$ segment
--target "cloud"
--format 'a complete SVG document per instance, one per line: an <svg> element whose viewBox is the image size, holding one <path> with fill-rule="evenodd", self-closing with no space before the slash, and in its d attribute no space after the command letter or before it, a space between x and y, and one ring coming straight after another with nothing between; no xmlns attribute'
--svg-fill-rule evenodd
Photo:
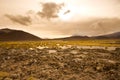
<svg viewBox="0 0 120 80"><path fill-rule="evenodd" d="M52 2L48 2L46 3L41 3L42 7L42 10L38 12L38 15L42 18L47 18L48 19L55 18L59 17L58 14L60 10L64 5L65 4L57 4Z"/></svg>
<svg viewBox="0 0 120 80"><path fill-rule="evenodd" d="M70 14L70 10L66 10L68 11L64 12L64 15L68 14L69 12Z"/></svg>
<svg viewBox="0 0 120 80"><path fill-rule="evenodd" d="M28 25L32 23L30 22L32 22L30 17L28 16L16 15L17 16L6 14L5 16L11 20L12 22L19 23L19 24L27 26Z"/></svg>
<svg viewBox="0 0 120 80"><path fill-rule="evenodd" d="M51 24L47 24L51 27L44 27L40 28L42 27L39 28L45 31L48 31L56 35L56 34L61 35L82 35L95 36L100 35L107 34L120 31L120 26L119 22L120 24L120 19L116 18L103 18L105 19L99 18L101 19L96 19L88 21L83 22L77 21L79 22L59 22Z"/></svg>

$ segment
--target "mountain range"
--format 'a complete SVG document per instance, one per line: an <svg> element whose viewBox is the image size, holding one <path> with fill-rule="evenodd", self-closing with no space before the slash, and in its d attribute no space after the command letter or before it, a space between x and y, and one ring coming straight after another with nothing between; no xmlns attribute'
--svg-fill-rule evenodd
<svg viewBox="0 0 120 80"><path fill-rule="evenodd" d="M21 30L17 30L5 28L4 29L0 29L0 41L30 41L43 40L43 39L36 36L27 32ZM92 37L84 36L77 35L63 38L58 38L53 40L72 40L87 39L120 39L120 32L114 32L116 33L107 34L107 35L93 36Z"/></svg>
<svg viewBox="0 0 120 80"><path fill-rule="evenodd" d="M107 39L120 39L120 32L117 32L109 34L105 35L97 36L91 37L93 38L100 39L104 39L102 38Z"/></svg>
<svg viewBox="0 0 120 80"><path fill-rule="evenodd" d="M34 35L27 32L25 32L21 30L16 30L5 28L4 29L0 29L0 41L31 41L40 40L42 39Z"/></svg>

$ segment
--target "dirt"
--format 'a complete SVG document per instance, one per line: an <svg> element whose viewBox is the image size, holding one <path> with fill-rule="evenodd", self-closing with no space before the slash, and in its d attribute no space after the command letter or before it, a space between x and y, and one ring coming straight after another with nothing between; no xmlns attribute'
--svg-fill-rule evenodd
<svg viewBox="0 0 120 80"><path fill-rule="evenodd" d="M66 49L58 48L46 48L42 49L36 48L27 48L29 49L23 48L15 48L17 49L11 48L0 48L0 80L120 80L120 49L118 49L110 51L102 49L86 49L70 48Z"/></svg>

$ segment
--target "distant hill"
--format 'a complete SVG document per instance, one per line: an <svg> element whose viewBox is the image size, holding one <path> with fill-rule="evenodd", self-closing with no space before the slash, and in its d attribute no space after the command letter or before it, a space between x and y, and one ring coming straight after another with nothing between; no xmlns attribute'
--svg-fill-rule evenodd
<svg viewBox="0 0 120 80"><path fill-rule="evenodd" d="M21 30L17 30L5 28L4 29L0 29L0 41L33 41L40 40L42 39L34 35L27 32L25 32ZM116 33L107 34L107 35L93 36L92 37L84 36L76 35L68 37L53 39L52 40L73 40L88 39L120 39L120 32L114 32ZM52 39L49 39L47 40L51 40Z"/></svg>
<svg viewBox="0 0 120 80"><path fill-rule="evenodd" d="M76 36L72 36L63 38L56 38L59 40L74 40L85 39L89 39L89 37L88 36L84 36L74 35Z"/></svg>
<svg viewBox="0 0 120 80"><path fill-rule="evenodd" d="M97 36L92 37L92 38L101 39L120 39L120 32L116 32L114 33L109 34L105 35Z"/></svg>
<svg viewBox="0 0 120 80"><path fill-rule="evenodd" d="M80 35L76 36L72 36L63 38L59 38L57 39L64 40L73 40L86 39L120 39L120 32L114 32L116 33L106 34L108 35L95 36L90 37L86 36L78 36Z"/></svg>
<svg viewBox="0 0 120 80"><path fill-rule="evenodd" d="M0 41L29 41L40 40L42 39L38 37L29 33L25 32L21 30L16 30L5 28L4 29L0 29Z"/></svg>

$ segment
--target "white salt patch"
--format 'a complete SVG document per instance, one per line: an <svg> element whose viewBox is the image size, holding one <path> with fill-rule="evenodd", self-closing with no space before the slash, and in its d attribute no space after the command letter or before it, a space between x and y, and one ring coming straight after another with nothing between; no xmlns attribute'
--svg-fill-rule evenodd
<svg viewBox="0 0 120 80"><path fill-rule="evenodd" d="M112 64L116 63L116 62L112 60L108 60L109 63L114 63Z"/></svg>
<svg viewBox="0 0 120 80"><path fill-rule="evenodd" d="M110 47L98 46L77 46L78 49L103 49L110 50L114 50L118 47Z"/></svg>
<svg viewBox="0 0 120 80"><path fill-rule="evenodd" d="M74 55L74 57L79 58L85 58L87 56L83 54L79 54L81 55Z"/></svg>
<svg viewBox="0 0 120 80"><path fill-rule="evenodd" d="M48 50L49 53L56 53L58 51L54 50Z"/></svg>
<svg viewBox="0 0 120 80"><path fill-rule="evenodd" d="M101 46L91 46L91 49L105 49L105 47Z"/></svg>
<svg viewBox="0 0 120 80"><path fill-rule="evenodd" d="M76 62L82 61L83 60L79 58L75 58L75 59L72 60Z"/></svg>
<svg viewBox="0 0 120 80"><path fill-rule="evenodd" d="M60 44L55 44L58 46L60 46Z"/></svg>
<svg viewBox="0 0 120 80"><path fill-rule="evenodd" d="M88 46L77 46L78 49L90 49L92 47Z"/></svg>
<svg viewBox="0 0 120 80"><path fill-rule="evenodd" d="M71 48L73 46L71 45L67 45L67 47Z"/></svg>
<svg viewBox="0 0 120 80"><path fill-rule="evenodd" d="M62 49L68 49L70 47L64 46L58 46Z"/></svg>
<svg viewBox="0 0 120 80"><path fill-rule="evenodd" d="M29 48L29 50L35 50L33 48Z"/></svg>
<svg viewBox="0 0 120 80"><path fill-rule="evenodd" d="M67 45L65 46L59 46L59 48L63 49L67 49L72 47L72 45Z"/></svg>
<svg viewBox="0 0 120 80"><path fill-rule="evenodd" d="M72 50L71 52L72 54L76 54L79 53L75 50Z"/></svg>
<svg viewBox="0 0 120 80"><path fill-rule="evenodd" d="M107 50L111 51L116 49L116 47L107 47Z"/></svg>
<svg viewBox="0 0 120 80"><path fill-rule="evenodd" d="M100 59L100 60L111 63L115 64L117 62L112 60L106 59Z"/></svg>
<svg viewBox="0 0 120 80"><path fill-rule="evenodd" d="M46 46L39 46L35 48L39 49L44 49L49 47Z"/></svg>
<svg viewBox="0 0 120 80"><path fill-rule="evenodd" d="M105 56L110 56L110 53L97 53L98 55Z"/></svg>

